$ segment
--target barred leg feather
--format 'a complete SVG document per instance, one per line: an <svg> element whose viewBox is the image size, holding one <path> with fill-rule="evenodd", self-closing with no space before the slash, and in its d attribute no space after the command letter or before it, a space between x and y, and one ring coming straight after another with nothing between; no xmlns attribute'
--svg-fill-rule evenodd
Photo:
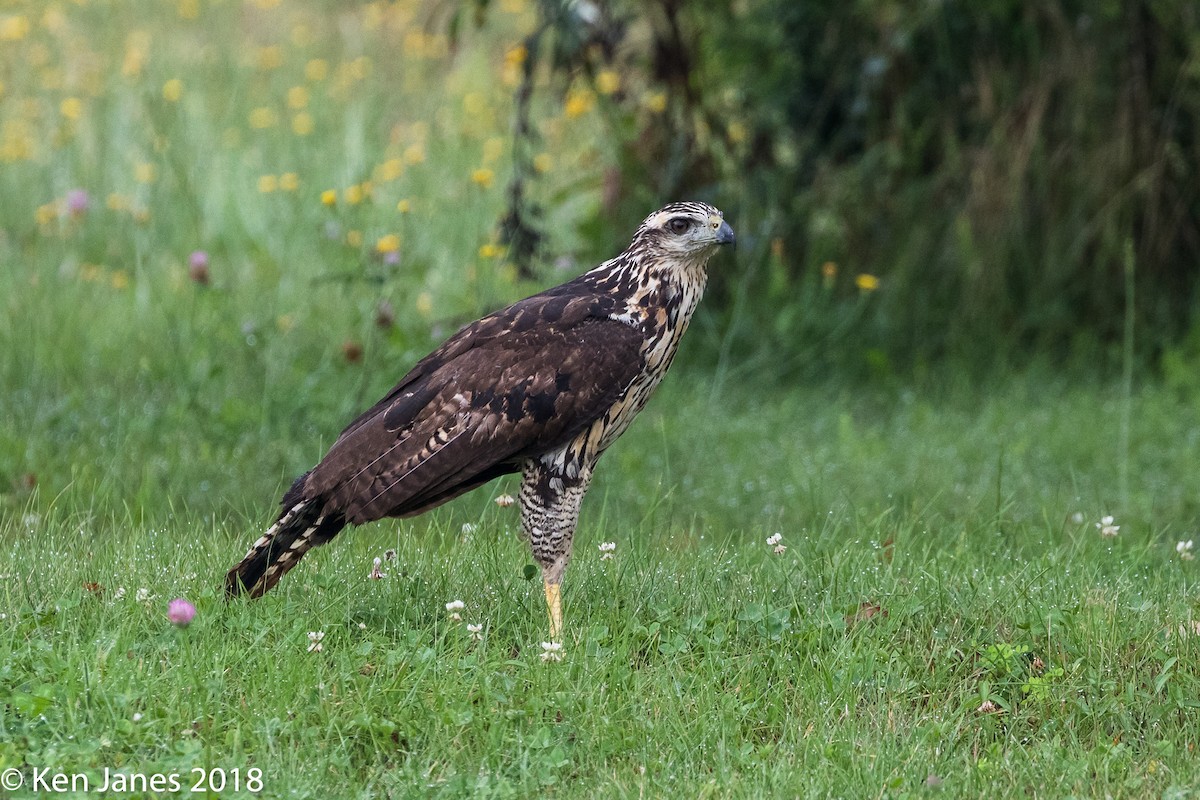
<svg viewBox="0 0 1200 800"><path fill-rule="evenodd" d="M252 598L258 598L274 587L289 570L296 565L304 554L313 547L327 542L345 526L345 518L339 513L321 514L319 502L305 500L291 505L251 548L244 559L226 575L226 593L231 597L246 593Z"/></svg>

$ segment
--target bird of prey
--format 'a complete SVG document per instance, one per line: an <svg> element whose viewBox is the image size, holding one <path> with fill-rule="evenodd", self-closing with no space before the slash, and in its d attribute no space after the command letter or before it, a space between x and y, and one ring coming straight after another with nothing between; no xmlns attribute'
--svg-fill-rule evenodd
<svg viewBox="0 0 1200 800"><path fill-rule="evenodd" d="M734 232L717 209L701 202L672 203L644 219L624 252L579 277L511 305L463 328L414 366L388 394L350 423L318 464L295 481L283 497L281 515L226 577L227 594L259 597L273 587L309 549L329 541L348 524L357 525L387 517L418 515L506 473L522 472L519 499L523 532L542 571L552 641L562 634L561 582L569 559L580 506L599 456L627 429L669 367L707 282L707 263L721 245L734 243Z"/></svg>

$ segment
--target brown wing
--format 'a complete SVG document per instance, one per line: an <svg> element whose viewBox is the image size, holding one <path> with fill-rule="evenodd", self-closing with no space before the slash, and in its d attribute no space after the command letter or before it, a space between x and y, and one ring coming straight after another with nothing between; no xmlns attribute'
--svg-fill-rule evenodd
<svg viewBox="0 0 1200 800"><path fill-rule="evenodd" d="M538 295L463 329L415 367L388 396L349 425L325 457L303 481L304 496L325 498L325 506L355 524L388 516L407 516L419 513L517 468L522 460L564 444L602 415L629 385L640 370L641 333L607 317L607 298Z"/></svg>

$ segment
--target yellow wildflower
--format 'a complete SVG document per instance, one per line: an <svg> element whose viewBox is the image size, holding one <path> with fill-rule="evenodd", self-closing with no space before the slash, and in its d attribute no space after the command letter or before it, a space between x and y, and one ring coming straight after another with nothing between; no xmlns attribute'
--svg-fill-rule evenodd
<svg viewBox="0 0 1200 800"><path fill-rule="evenodd" d="M381 254L398 251L400 248L400 239L398 235L394 234L388 234L379 238L375 246L375 250Z"/></svg>
<svg viewBox="0 0 1200 800"><path fill-rule="evenodd" d="M112 272L110 276L110 282L113 288L120 290L127 288L129 281L129 276L127 270L119 269Z"/></svg>
<svg viewBox="0 0 1200 800"><path fill-rule="evenodd" d="M479 248L478 253L479 257L485 259L491 259L496 257L500 253L500 249L495 243L486 243Z"/></svg>
<svg viewBox="0 0 1200 800"><path fill-rule="evenodd" d="M279 68L283 62L283 58L282 49L277 45L269 45L259 49L257 53L257 60L258 68L264 71L269 71Z"/></svg>
<svg viewBox="0 0 1200 800"><path fill-rule="evenodd" d="M324 80L328 75L329 68L328 61L324 59L312 59L307 62L305 66L305 76L309 81L316 82Z"/></svg>
<svg viewBox="0 0 1200 800"><path fill-rule="evenodd" d="M361 186L356 184L346 188L343 192L343 198L345 202L351 205L356 205L362 202L364 198L364 194Z"/></svg>
<svg viewBox="0 0 1200 800"><path fill-rule="evenodd" d="M363 240L363 235L361 231L357 230L349 230L346 235L346 244L354 248L361 247Z"/></svg>
<svg viewBox="0 0 1200 800"><path fill-rule="evenodd" d="M514 66L519 66L524 64L528 56L527 49L523 43L509 49L505 55L505 63Z"/></svg>
<svg viewBox="0 0 1200 800"><path fill-rule="evenodd" d="M337 200L337 192L333 189L328 189L321 192L320 199L322 204L328 206L332 206L336 204Z"/></svg>
<svg viewBox="0 0 1200 800"><path fill-rule="evenodd" d="M653 113L661 113L667 108L667 96L665 92L660 91L646 94L642 99L642 103L645 108Z"/></svg>
<svg viewBox="0 0 1200 800"><path fill-rule="evenodd" d="M181 19L193 20L199 17L200 9L199 0L179 0L177 8L177 12Z"/></svg>
<svg viewBox="0 0 1200 800"><path fill-rule="evenodd" d="M35 213L35 218L38 224L43 226L48 225L57 219L59 215L57 207L52 203L47 203L38 207Z"/></svg>
<svg viewBox="0 0 1200 800"><path fill-rule="evenodd" d="M299 186L299 178L296 172L288 172L279 176L279 188L284 191L292 192L297 190Z"/></svg>
<svg viewBox="0 0 1200 800"><path fill-rule="evenodd" d="M312 132L314 125L312 117L307 111L301 111L294 116L292 120L292 129L295 134L299 136L306 136Z"/></svg>
<svg viewBox="0 0 1200 800"><path fill-rule="evenodd" d="M123 195L116 193L110 193L106 198L106 206L109 210L116 211L124 211L129 209L129 199Z"/></svg>
<svg viewBox="0 0 1200 800"><path fill-rule="evenodd" d="M402 199L398 201L396 208L399 213L404 214L411 212L411 202L407 199Z"/></svg>
<svg viewBox="0 0 1200 800"><path fill-rule="evenodd" d="M565 115L569 118L576 118L585 114L593 108L595 101L595 97L593 93L590 89L582 88L577 88L570 91L567 96L564 108Z"/></svg>
<svg viewBox="0 0 1200 800"><path fill-rule="evenodd" d="M404 165L402 160L398 158L387 159L380 167L379 172L379 179L384 182L397 180L403 173L404 169Z"/></svg>
<svg viewBox="0 0 1200 800"><path fill-rule="evenodd" d="M77 97L67 97L62 100L60 106L60 112L67 120L75 121L79 119L82 113L82 103Z"/></svg>
<svg viewBox="0 0 1200 800"><path fill-rule="evenodd" d="M618 91L621 85L620 75L614 70L608 69L604 69L597 74L595 82L597 91L603 95L610 95Z"/></svg>
<svg viewBox="0 0 1200 800"><path fill-rule="evenodd" d="M279 182L277 176L273 175L263 175L258 178L257 186L260 193L273 193L279 188Z"/></svg>
<svg viewBox="0 0 1200 800"><path fill-rule="evenodd" d="M402 155L403 161L407 164L411 165L424 162L426 157L424 145L420 143L413 143L406 148Z"/></svg>
<svg viewBox="0 0 1200 800"><path fill-rule="evenodd" d="M177 78L173 78L166 81L163 86L162 93L165 100L173 103L179 101L181 97L183 88L183 84L181 80Z"/></svg>
<svg viewBox="0 0 1200 800"><path fill-rule="evenodd" d="M494 173L491 169L485 168L474 169L471 180L478 185L484 188L490 188L494 181Z"/></svg>
<svg viewBox="0 0 1200 800"><path fill-rule="evenodd" d="M28 18L22 15L8 15L0 18L0 40L9 41L17 41L25 38L28 34L30 30L30 24Z"/></svg>
<svg viewBox="0 0 1200 800"><path fill-rule="evenodd" d="M742 122L738 120L734 120L729 123L726 129L727 135L730 141L735 144L739 144L745 141L748 137L748 130L746 125Z"/></svg>
<svg viewBox="0 0 1200 800"><path fill-rule="evenodd" d="M146 162L138 162L134 168L134 176L137 183L148 184L154 182L156 178L157 172L156 166L152 163Z"/></svg>
<svg viewBox="0 0 1200 800"><path fill-rule="evenodd" d="M283 333L287 333L293 329L295 325L295 320L293 315L289 314L283 314L276 318L276 326L279 331Z"/></svg>
<svg viewBox="0 0 1200 800"><path fill-rule="evenodd" d="M533 159L533 166L536 171L540 173L544 173L550 171L553 166L553 158L549 153L543 152L536 155Z"/></svg>
<svg viewBox="0 0 1200 800"><path fill-rule="evenodd" d="M258 130L269 128L275 126L278 120L276 112L272 109L264 106L253 108L249 115L249 121L250 127Z"/></svg>
<svg viewBox="0 0 1200 800"><path fill-rule="evenodd" d="M865 292L875 291L879 285L879 279L873 275L864 273L856 276L855 281L856 286L861 290Z"/></svg>
<svg viewBox="0 0 1200 800"><path fill-rule="evenodd" d="M477 117L484 113L487 108L486 100L482 93L478 92L470 92L463 96L463 106L464 112L470 116Z"/></svg>
<svg viewBox="0 0 1200 800"><path fill-rule="evenodd" d="M308 89L303 86L292 86L287 93L287 103L288 107L294 110L301 110L308 106L310 97Z"/></svg>

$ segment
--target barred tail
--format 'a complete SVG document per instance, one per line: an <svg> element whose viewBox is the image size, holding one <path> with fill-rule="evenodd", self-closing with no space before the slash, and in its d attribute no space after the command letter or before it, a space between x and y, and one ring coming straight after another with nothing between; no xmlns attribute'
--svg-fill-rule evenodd
<svg viewBox="0 0 1200 800"><path fill-rule="evenodd" d="M300 500L285 510L279 518L251 548L244 559L228 572L225 581L227 594L230 598L246 592L252 598L258 598L271 589L300 559L309 549L328 541L346 525L345 518L341 513L324 513L320 510L323 503L318 500Z"/></svg>

